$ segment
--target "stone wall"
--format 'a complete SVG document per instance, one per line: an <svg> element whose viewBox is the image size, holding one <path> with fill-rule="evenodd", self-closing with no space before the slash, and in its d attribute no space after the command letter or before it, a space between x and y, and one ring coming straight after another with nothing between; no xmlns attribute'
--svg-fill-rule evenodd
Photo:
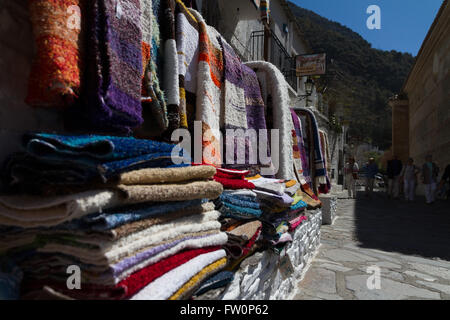
<svg viewBox="0 0 450 320"><path fill-rule="evenodd" d="M290 299L295 295L298 282L301 280L308 268L310 263L316 252L320 243L320 227L322 223L322 214L321 209L309 212L308 219L296 229L293 235L293 242L287 246L285 257L276 254L270 250L258 253L244 260L241 264L240 268L235 274L234 280L227 287L215 290L198 297L198 299L245 300L273 300ZM292 272L289 272L289 268L280 267L280 262L289 264L288 260L292 265Z"/></svg>
<svg viewBox="0 0 450 320"><path fill-rule="evenodd" d="M337 214L337 197L336 195L332 195L326 194L328 195L320 195L319 198L322 203L322 224L326 225L330 225L333 224Z"/></svg>

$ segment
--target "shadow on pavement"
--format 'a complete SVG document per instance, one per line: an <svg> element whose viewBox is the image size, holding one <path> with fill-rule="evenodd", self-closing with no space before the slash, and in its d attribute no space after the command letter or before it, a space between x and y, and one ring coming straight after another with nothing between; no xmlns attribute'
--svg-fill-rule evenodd
<svg viewBox="0 0 450 320"><path fill-rule="evenodd" d="M356 239L360 242L359 247L369 248L411 255L417 255L428 258L439 258L450 261L450 202L441 200L431 205L426 205L424 197L417 197L413 203L402 200L389 200L384 192L375 192L371 198L366 198L364 192L358 192L355 208Z"/></svg>

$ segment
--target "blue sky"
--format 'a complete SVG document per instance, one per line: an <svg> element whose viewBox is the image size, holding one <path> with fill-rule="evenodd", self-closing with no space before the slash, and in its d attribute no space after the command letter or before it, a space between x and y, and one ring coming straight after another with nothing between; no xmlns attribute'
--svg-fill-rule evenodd
<svg viewBox="0 0 450 320"><path fill-rule="evenodd" d="M423 41L443 1L444 0L290 0L294 3L302 7L313 11L320 15L329 19L340 23L348 27L359 34L370 43L374 48L386 50L396 50L402 52L409 52L415 56L418 52ZM365 12L370 5L378 5L381 10L381 29L369 30L366 25L366 21L370 15Z"/></svg>

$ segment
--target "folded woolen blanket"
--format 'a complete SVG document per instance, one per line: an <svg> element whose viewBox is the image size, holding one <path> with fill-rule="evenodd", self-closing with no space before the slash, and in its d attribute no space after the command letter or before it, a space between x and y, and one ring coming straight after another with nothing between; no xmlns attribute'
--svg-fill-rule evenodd
<svg viewBox="0 0 450 320"><path fill-rule="evenodd" d="M261 208L261 205L254 199L249 198L249 197L233 195L226 194L222 193L219 198L223 202L232 204L244 207L259 209Z"/></svg>
<svg viewBox="0 0 450 320"><path fill-rule="evenodd" d="M230 218L220 217L220 221L222 225L221 230L224 231L230 231L242 224L246 222L242 220L233 219L235 218Z"/></svg>
<svg viewBox="0 0 450 320"><path fill-rule="evenodd" d="M292 242L293 240L292 236L288 233L284 233L280 235L280 237L276 240L271 240L272 245L277 246L281 244L284 244L288 242Z"/></svg>
<svg viewBox="0 0 450 320"><path fill-rule="evenodd" d="M220 195L223 189L221 184L213 181L203 182L199 181L185 184L173 185L159 185L129 186L123 185L117 186L121 192L105 190L95 190L77 194L51 197L25 196L0 196L0 224L5 225L29 228L34 227L49 227L58 225L71 220L86 216L91 213L100 212L106 208L118 207L128 204L133 204L154 201L158 202L171 201L183 201L208 198L215 199ZM133 207L129 215L105 218L105 216L92 216L83 221L75 222L66 226L67 228L79 226L92 221L98 223L110 225L116 223L132 221L142 216L140 212L132 212L140 208ZM148 211L148 216L168 207L164 205L160 207L141 207L141 211Z"/></svg>
<svg viewBox="0 0 450 320"><path fill-rule="evenodd" d="M267 202L267 201L271 202L274 206L279 206L283 207L290 206L293 202L294 201L292 197L288 196L287 194L279 195L261 190L260 190L254 189L256 190L252 190L257 194L258 199L262 200Z"/></svg>
<svg viewBox="0 0 450 320"><path fill-rule="evenodd" d="M249 257L256 252L256 251L259 247L259 244L255 243L250 249L246 251L247 253L243 255L238 259L232 262L229 262L227 266L225 268L226 271L230 271L234 273L236 273L237 270L241 262L248 258Z"/></svg>
<svg viewBox="0 0 450 320"><path fill-rule="evenodd" d="M228 233L227 231L228 240L227 245L231 244L236 245L234 244L241 245L242 245L246 243L249 239L248 239L245 237L241 237L230 233L231 229ZM239 225L247 224L246 223L244 220L242 224ZM240 225L236 226L237 227ZM235 229L234 227L233 230Z"/></svg>
<svg viewBox="0 0 450 320"><path fill-rule="evenodd" d="M94 184L103 184L102 180L95 168L90 169L80 168L65 162L55 163L50 163L27 153L19 152L8 156L3 163L1 174L4 192L11 193L24 193L46 195L44 194L53 195L67 193L73 193L76 188L82 189L83 184L90 182L90 189L95 188ZM71 192L66 192L69 188Z"/></svg>
<svg viewBox="0 0 450 320"><path fill-rule="evenodd" d="M90 239L85 239L82 243L79 238L77 242L58 241L54 238L48 240L43 247L38 249L39 252L45 252L62 253L75 256L83 262L91 264L108 264L115 263L124 258L135 255L138 252L155 245L163 241L173 239L183 234L188 233L212 230L219 230L221 225L217 220L220 212L214 211L188 217L181 218L162 225L156 225L125 237L113 242L98 242L89 244Z"/></svg>
<svg viewBox="0 0 450 320"><path fill-rule="evenodd" d="M110 233L112 239L119 239L123 237L142 230L155 225L160 225L165 223L176 219L206 212L213 211L214 207L213 203L209 202L199 207L186 207L181 210L170 213L165 212L165 214L125 224L119 227L109 230L108 233Z"/></svg>
<svg viewBox="0 0 450 320"><path fill-rule="evenodd" d="M286 186L285 193L292 197L300 188L300 184L296 181L295 180L291 180L287 182L286 181ZM291 183L292 182L294 183Z"/></svg>
<svg viewBox="0 0 450 320"><path fill-rule="evenodd" d="M223 193L229 196L237 196L243 198L245 198L250 201L252 200L256 200L257 196L257 194L251 190L245 189L234 189L236 190L225 189Z"/></svg>
<svg viewBox="0 0 450 320"><path fill-rule="evenodd" d="M140 4L138 0L123 0L119 2L112 0L95 0L88 2L90 6L86 12L88 44L86 64L86 75L83 80L85 84L83 91L84 100L67 118L69 125L75 129L88 129L98 132L112 132L126 134L142 123L142 111L140 98L141 88L142 60L142 35L140 25Z"/></svg>
<svg viewBox="0 0 450 320"><path fill-rule="evenodd" d="M185 233L168 240L162 241L157 244L148 247L112 264L87 264L81 261L74 256L69 256L59 253L39 253L39 255L46 255L45 261L34 258L27 260L27 274L34 278L40 278L42 274L51 274L57 279L63 280L67 278L66 270L68 265L73 264L79 265L83 271L83 282L93 284L114 286L135 272L184 250L214 246L221 246L227 243L228 238L225 233L221 233L216 229L204 231Z"/></svg>
<svg viewBox="0 0 450 320"><path fill-rule="evenodd" d="M220 267L224 265L226 262L225 258L226 254L224 250L218 250L213 252L200 255L163 275L152 282L131 298L133 300L164 300L175 296L176 299L182 292L177 292L186 284L188 284L191 279L199 281L201 279L194 279L197 274L210 265L220 261L221 262Z"/></svg>
<svg viewBox="0 0 450 320"><path fill-rule="evenodd" d="M245 176L249 174L250 171L248 170L241 170L226 168L217 168L217 173L215 174L219 177L233 179L241 179L245 178Z"/></svg>
<svg viewBox="0 0 450 320"><path fill-rule="evenodd" d="M304 199L300 196L296 194L295 194L293 198L294 200L290 208L292 209L290 210L295 210L299 208L303 208L307 206L307 204L301 199Z"/></svg>
<svg viewBox="0 0 450 320"><path fill-rule="evenodd" d="M37 51L34 57L29 79L26 103L35 107L43 107L62 108L73 104L80 92L80 72L82 45L81 26L79 22L82 16L81 12L84 8L84 0L60 0L56 1L46 0L29 0L29 10Z"/></svg>
<svg viewBox="0 0 450 320"><path fill-rule="evenodd" d="M256 220L250 222L244 223L238 226L232 230L227 232L228 236L228 242L224 245L224 249L228 252L231 257L235 259L239 259L242 255L246 254L245 247L246 249L248 243L262 227L261 221Z"/></svg>
<svg viewBox="0 0 450 320"><path fill-rule="evenodd" d="M276 228L277 233L280 235L281 238L282 235L287 233L289 229L289 226L287 221L282 221ZM280 239L277 240L277 241L278 242ZM292 238L291 239L292 241Z"/></svg>
<svg viewBox="0 0 450 320"><path fill-rule="evenodd" d="M213 177L217 170L212 166L190 166L192 167L174 168L154 168L144 169L123 173L119 177L119 184L132 185L163 183L170 183L194 180L205 180Z"/></svg>
<svg viewBox="0 0 450 320"><path fill-rule="evenodd" d="M187 262L200 255L219 250L221 247L207 247L205 248L195 249L182 252L165 259L148 267L141 269L119 283L118 286L127 288L126 296L130 297L135 294L141 289L156 279L162 276L171 270Z"/></svg>
<svg viewBox="0 0 450 320"><path fill-rule="evenodd" d="M17 248L20 248L32 246L35 241L36 234L34 233L30 233L22 232L18 235L13 235L9 236L7 235L3 235L0 239L0 255L4 253L6 253L10 250Z"/></svg>
<svg viewBox="0 0 450 320"><path fill-rule="evenodd" d="M76 300L63 294L48 286L44 285L34 290L24 293L21 297L21 299L26 300Z"/></svg>
<svg viewBox="0 0 450 320"><path fill-rule="evenodd" d="M71 168L81 177L79 183L85 183L90 176L96 175L102 177L104 181L124 172L144 168L155 167L186 166L190 163L188 159L184 159L184 163L174 164L174 160L186 155L185 151L171 144L160 142L129 137L123 137L92 135L63 135L43 133L30 133L23 136L23 142L28 154L46 162L49 166L56 165L55 171L58 165L63 166L61 171L54 172L64 175L67 168Z"/></svg>
<svg viewBox="0 0 450 320"><path fill-rule="evenodd" d="M170 214L185 210L189 212L192 211L205 212L205 209L210 209L208 211L212 211L214 208L212 203L205 203L206 199L196 199L196 200L173 202L154 203L152 204L146 203L116 207L112 209L108 209L103 212L88 215L76 220L60 225L58 229L77 230L84 230L105 231L120 227L120 226L145 219L154 218L166 214Z"/></svg>
<svg viewBox="0 0 450 320"><path fill-rule="evenodd" d="M288 222L289 224L289 231L291 232L295 230L302 222L307 220L307 217L305 216L300 216L293 219Z"/></svg>
<svg viewBox="0 0 450 320"><path fill-rule="evenodd" d="M297 208L299 209L291 210L287 210L279 213L275 213L271 215L270 214L264 215L264 218L274 226L276 227L281 223L289 221L303 214L305 210L303 209L305 208Z"/></svg>
<svg viewBox="0 0 450 320"><path fill-rule="evenodd" d="M232 174L225 172L224 172L217 170L216 174L215 175L216 177L225 179L236 180L241 180L245 179L245 177L242 173L242 175Z"/></svg>
<svg viewBox="0 0 450 320"><path fill-rule="evenodd" d="M287 189L288 188L292 187L299 184L298 183L295 179L294 179L290 179L292 180L285 181L285 185Z"/></svg>
<svg viewBox="0 0 450 320"><path fill-rule="evenodd" d="M226 234L215 231L204 231L206 232L187 233L177 238L170 242L155 246L147 250L140 252L134 256L122 260L110 267L111 272L104 274L110 282L112 280L116 282L122 279L128 275L152 263L159 261L163 258L168 257L182 250L196 248L200 248L215 245L223 246L227 242L227 238ZM99 280L104 282L105 277L99 278Z"/></svg>
<svg viewBox="0 0 450 320"><path fill-rule="evenodd" d="M2 225L22 227L26 228L35 227L44 227L54 226L86 215L91 213L98 212L104 209L120 205L122 200L116 192L104 190L93 190L84 193L52 197L38 197L22 195L10 196L0 196L0 224Z"/></svg>
<svg viewBox="0 0 450 320"><path fill-rule="evenodd" d="M175 233L179 233L181 229L187 229L191 232L188 227L183 227L186 225L190 225L194 223L205 223L205 227L213 226L214 227L219 226L217 223L213 224L208 224L205 222L215 221L218 217L218 211L210 211L206 212L200 212L196 214L183 216L163 222L165 223L151 225L146 228L125 235L119 238L110 240L93 237L88 234L78 234L76 238L69 235L54 233L42 234L42 238L45 238L48 243L55 242L65 244L67 239L67 244L82 248L83 244L87 244L89 249L98 249L105 252L109 250L109 248L123 247L123 244L128 242L130 244L139 238L150 234L154 235L163 231L171 229L170 232L163 236L164 239L171 239L166 237L168 237ZM181 228L179 230L174 228Z"/></svg>
<svg viewBox="0 0 450 320"><path fill-rule="evenodd" d="M229 189L255 189L255 185L252 183L244 179L232 179L222 178L215 175L214 180L220 183L224 188Z"/></svg>
<svg viewBox="0 0 450 320"><path fill-rule="evenodd" d="M317 208L321 206L321 201L313 194L316 199L312 198L309 194L300 189L296 192L296 196L300 197L302 201L303 201L307 204L308 208L309 209L313 209Z"/></svg>
<svg viewBox="0 0 450 320"><path fill-rule="evenodd" d="M236 206L231 204L223 204L219 209L222 215L222 217L229 218L234 218L239 220L244 219L252 219L259 218L262 214L262 210L258 209L254 209Z"/></svg>
<svg viewBox="0 0 450 320"><path fill-rule="evenodd" d="M76 229L72 228L67 228L67 226L63 225L48 229L35 229L34 235L45 235L49 236L54 235L62 235L67 237L71 236L76 239L92 239L92 241L103 241L105 242L117 240L124 237L155 225L160 225L180 218L215 210L212 201L201 205L191 206L184 206L181 210L177 210L169 212L155 213L154 209L151 215L148 211L148 207L141 206L146 215L138 216L136 221L131 221L116 227L104 230L100 230L92 227L98 227L98 224L88 225ZM109 214L108 213L104 215L115 217L116 214ZM129 207L124 210L131 210ZM134 214L138 214L136 210Z"/></svg>
<svg viewBox="0 0 450 320"><path fill-rule="evenodd" d="M303 211L307 206L306 202L300 201L296 201L298 202L294 205L293 205L286 210L279 211L275 211L275 210L272 212L268 211L264 211L264 216L266 217L270 217L272 224L275 221L281 222L282 221L287 217L285 216L291 216Z"/></svg>
<svg viewBox="0 0 450 320"><path fill-rule="evenodd" d="M257 230L261 228L262 226L261 222L256 220L256 221L249 222L241 225L229 232L231 234L235 236L237 236L247 240L247 241L251 239L257 231Z"/></svg>
<svg viewBox="0 0 450 320"><path fill-rule="evenodd" d="M203 294L211 290L223 287L227 285L229 283L233 281L234 277L234 273L229 271L222 271L207 279L203 282L202 283L195 293L194 296L198 296Z"/></svg>
<svg viewBox="0 0 450 320"><path fill-rule="evenodd" d="M130 275L115 285L111 286L86 283L82 283L81 290L69 290L64 282L50 281L45 283L51 286L74 298L81 299L125 299L132 296L144 287L156 279L173 269L187 262L200 255L219 250L221 248L217 246L213 247L209 247L187 250L171 256L158 262L141 269ZM30 284L36 287L41 281Z"/></svg>
<svg viewBox="0 0 450 320"><path fill-rule="evenodd" d="M246 180L254 184L255 185L255 189L264 191L282 196L284 193L285 189L284 180L275 179L269 178L265 178L259 175L259 174L252 177L246 177Z"/></svg>
<svg viewBox="0 0 450 320"><path fill-rule="evenodd" d="M0 257L0 300L15 300L19 299L21 282L23 278L23 272L11 259L4 257Z"/></svg>
<svg viewBox="0 0 450 320"><path fill-rule="evenodd" d="M235 270L243 259L249 255L255 248L256 241L258 240L262 232L262 227L260 226L255 232L252 236L251 238L242 248L241 256L239 258L232 260L226 268L226 270L231 271Z"/></svg>
<svg viewBox="0 0 450 320"><path fill-rule="evenodd" d="M154 153L171 153L176 145L156 141L141 139L136 139L132 137L123 137L85 134L83 135L66 135L46 133L30 133L24 135L23 140L24 145L29 153L46 159L59 158L70 159L74 157L80 157L85 163L90 163L96 160L102 163L132 158Z"/></svg>
<svg viewBox="0 0 450 320"><path fill-rule="evenodd" d="M131 203L135 203L155 201L155 202L174 201L179 201L199 199L207 198L208 199L214 199L220 196L223 190L222 184L214 181L196 181L181 184L141 185L120 185L116 187L124 194L126 200L124 201Z"/></svg>
<svg viewBox="0 0 450 320"><path fill-rule="evenodd" d="M5 191L9 193L21 193L45 195L58 195L83 192L94 188L106 188L112 184L116 184L116 175L120 172L128 170L138 169L141 167L147 168L160 167L164 168L169 167L184 167L188 164L174 164L174 159L181 159L176 156L172 157L169 153L161 154L150 154L131 159L121 160L96 166L93 164L86 164L78 160L71 160L53 159L49 160L43 159L24 153L16 153L9 156L4 163L4 170L2 175L2 179Z"/></svg>
<svg viewBox="0 0 450 320"><path fill-rule="evenodd" d="M238 205L226 202L222 202L222 206L219 210L227 216L226 214L230 212L234 212L238 214L242 214L246 216L252 216L257 217L261 215L262 214L262 210L257 208L245 207Z"/></svg>
<svg viewBox="0 0 450 320"><path fill-rule="evenodd" d="M87 268L82 266L86 262L74 262L83 267L83 281L87 283L106 285L115 285L133 273L149 265L159 261L185 249L201 248L213 245L221 245L225 244L227 240L227 236L222 233L220 234L217 233L213 234L207 234L203 236L191 236L187 233L184 240L178 242L175 246L169 247L166 245L155 246L145 250L137 254L112 265L98 265L98 267L102 267L103 271L98 271L95 264L89 264ZM53 274L57 275L58 279L66 279L66 272L67 264L60 264L59 269L55 268ZM39 274L34 274L38 279L47 269L37 270ZM58 276L55 272L59 272Z"/></svg>
<svg viewBox="0 0 450 320"><path fill-rule="evenodd" d="M212 263L204 268L193 277L171 297L170 296L169 300L186 300L190 298L198 288L204 280L223 269L227 264L228 259L224 257Z"/></svg>

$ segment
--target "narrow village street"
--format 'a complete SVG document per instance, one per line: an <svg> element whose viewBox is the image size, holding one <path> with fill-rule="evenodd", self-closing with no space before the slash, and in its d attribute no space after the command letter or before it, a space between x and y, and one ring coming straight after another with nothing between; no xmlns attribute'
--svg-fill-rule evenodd
<svg viewBox="0 0 450 320"><path fill-rule="evenodd" d="M321 246L309 269L301 282L295 299L322 299L326 300L347 299L450 299L450 214L447 202L438 202L431 206L424 204L424 198L419 198L413 203L408 203L402 200L390 200L382 193L376 193L373 199L367 199L361 190L356 200L341 197L338 201L337 218L333 225L321 226ZM379 266L381 273L380 289L368 289L367 280L373 273L368 273L367 268L374 265Z"/></svg>
<svg viewBox="0 0 450 320"><path fill-rule="evenodd" d="M107 308L95 308L104 319L106 310L118 316L113 306L130 316L117 300L165 301L178 300L177 305L149 304L142 306L171 319L258 317L275 319L308 309L308 300L450 300L450 0L417 1L287 0L0 0L0 167L0 300L111 300ZM337 308L309 308L323 318L325 312L336 313ZM12 312L29 310L11 303Z"/></svg>

